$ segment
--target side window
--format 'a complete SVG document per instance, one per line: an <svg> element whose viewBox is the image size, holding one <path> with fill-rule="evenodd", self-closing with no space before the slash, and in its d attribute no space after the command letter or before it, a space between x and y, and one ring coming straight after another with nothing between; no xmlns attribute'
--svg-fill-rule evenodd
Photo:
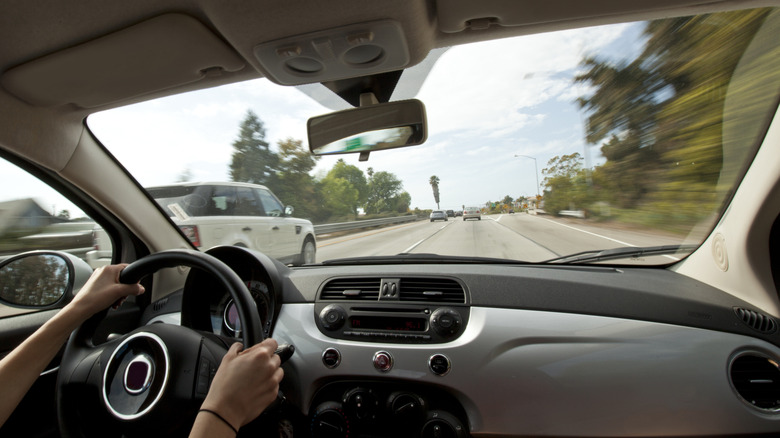
<svg viewBox="0 0 780 438"><path fill-rule="evenodd" d="M236 204L237 203L235 189L230 186L221 186L210 186L211 193L210 198L209 215L216 216L233 216Z"/></svg>
<svg viewBox="0 0 780 438"><path fill-rule="evenodd" d="M0 260L25 252L36 250L54 250L68 252L84 260L94 268L110 263L112 251L110 240L95 222L65 197L29 173L0 157ZM0 305L0 317L29 312Z"/></svg>
<svg viewBox="0 0 780 438"><path fill-rule="evenodd" d="M263 207L265 211L268 216L273 216L278 217L283 215L284 208L274 195L267 190L263 189L256 189L257 194L261 201Z"/></svg>
<svg viewBox="0 0 780 438"><path fill-rule="evenodd" d="M255 194L254 190L248 187L239 187L236 189L237 195L236 197L237 201L235 211L235 215L248 216L265 216L264 210Z"/></svg>

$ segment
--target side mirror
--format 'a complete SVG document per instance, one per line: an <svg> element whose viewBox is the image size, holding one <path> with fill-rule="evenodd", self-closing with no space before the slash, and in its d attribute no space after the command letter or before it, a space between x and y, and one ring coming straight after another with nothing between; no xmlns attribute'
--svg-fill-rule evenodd
<svg viewBox="0 0 780 438"><path fill-rule="evenodd" d="M87 281L93 270L82 260L63 252L33 251L4 259L0 264L0 303L15 307L34 309L56 308L61 304L71 300L75 292Z"/></svg>
<svg viewBox="0 0 780 438"><path fill-rule="evenodd" d="M361 153L361 158L374 151L422 144L427 139L427 131L425 107L421 101L413 99L403 101L378 103L310 118L307 124L309 147L313 155L321 155L355 153Z"/></svg>
<svg viewBox="0 0 780 438"><path fill-rule="evenodd" d="M290 205L289 205L285 207L285 211L284 212L285 216L292 216L294 211L294 207Z"/></svg>

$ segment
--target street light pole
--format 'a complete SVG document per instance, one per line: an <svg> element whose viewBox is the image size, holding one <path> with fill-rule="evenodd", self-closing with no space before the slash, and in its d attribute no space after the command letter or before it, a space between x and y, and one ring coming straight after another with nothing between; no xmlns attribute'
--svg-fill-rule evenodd
<svg viewBox="0 0 780 438"><path fill-rule="evenodd" d="M523 157L528 158L534 160L535 167L535 171L536 185L537 197L539 194L539 187L538 171L537 160L535 157L527 156L528 155L515 154L514 157Z"/></svg>

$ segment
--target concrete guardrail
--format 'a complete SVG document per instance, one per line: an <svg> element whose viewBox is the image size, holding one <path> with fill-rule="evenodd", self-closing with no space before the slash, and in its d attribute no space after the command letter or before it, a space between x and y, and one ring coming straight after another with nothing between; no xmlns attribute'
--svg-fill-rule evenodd
<svg viewBox="0 0 780 438"><path fill-rule="evenodd" d="M337 223L314 225L314 230L316 235L326 234L343 231L348 231L379 226L405 223L417 221L418 219L416 215L403 216L377 219L361 220Z"/></svg>

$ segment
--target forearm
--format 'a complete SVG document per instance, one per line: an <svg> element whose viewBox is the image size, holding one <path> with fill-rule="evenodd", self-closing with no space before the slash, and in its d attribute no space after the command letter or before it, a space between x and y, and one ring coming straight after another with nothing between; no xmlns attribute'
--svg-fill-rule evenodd
<svg viewBox="0 0 780 438"><path fill-rule="evenodd" d="M81 322L81 315L76 311L65 312L61 311L44 324L38 330L4 358L0 362L0 385L3 389L3 395L0 399L0 425L4 424L13 411L29 389L62 347L70 334Z"/></svg>
<svg viewBox="0 0 780 438"><path fill-rule="evenodd" d="M120 303L123 298L129 295L139 295L145 291L141 284L127 285L119 283L119 276L125 264L107 266L97 269L71 302L66 306L0 362L0 386L3 392L0 401L0 426L4 423L44 369L52 360L60 350L70 334L93 314L114 304Z"/></svg>

